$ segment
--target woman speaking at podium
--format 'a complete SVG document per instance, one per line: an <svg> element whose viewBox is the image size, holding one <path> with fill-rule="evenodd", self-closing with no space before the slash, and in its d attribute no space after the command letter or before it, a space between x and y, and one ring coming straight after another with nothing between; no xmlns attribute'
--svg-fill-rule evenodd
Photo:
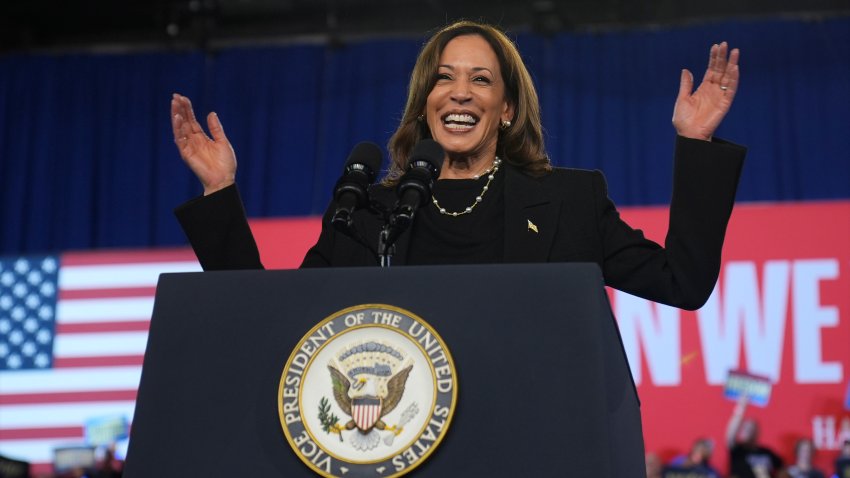
<svg viewBox="0 0 850 478"><path fill-rule="evenodd" d="M430 199L416 214L414 223L398 240L393 263L411 265L436 264L530 262L595 262L600 266L607 285L650 300L687 309L699 308L709 296L718 277L722 246L746 149L712 136L729 109L739 84L738 49L729 50L725 42L711 47L707 71L696 91L692 74L684 69L671 120L676 131L673 190L668 231L663 248L623 222L608 195L604 177L601 172L552 167L545 151L538 98L530 76L514 44L502 31L485 24L462 21L439 30L422 48L413 70L403 117L389 143L390 171L381 184L370 188L371 199L391 208L397 198L393 187L407 167L411 151L420 140L433 138L445 151L444 162ZM262 268L235 182L236 158L215 112L208 115L209 138L195 118L188 98L174 94L171 105L174 140L183 159L201 181L205 194L178 207L175 212L205 270ZM330 220L333 203L324 218L319 240L307 253L301 267L378 265L373 249L333 229ZM367 210L354 213L354 227L361 237L377 242L381 225Z"/></svg>

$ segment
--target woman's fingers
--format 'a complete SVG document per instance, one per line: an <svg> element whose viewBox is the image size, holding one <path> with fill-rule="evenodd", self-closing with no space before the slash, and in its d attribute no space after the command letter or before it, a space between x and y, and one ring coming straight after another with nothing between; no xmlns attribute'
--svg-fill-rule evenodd
<svg viewBox="0 0 850 478"><path fill-rule="evenodd" d="M182 136L181 127L182 129L183 118L180 113L181 113L181 108L176 94L172 97L171 106L171 123L175 141Z"/></svg>
<svg viewBox="0 0 850 478"><path fill-rule="evenodd" d="M724 77L728 77L729 80L737 82L738 78L739 72L738 64L740 56L740 50L736 48L732 49L729 55L729 60L724 73Z"/></svg>
<svg viewBox="0 0 850 478"><path fill-rule="evenodd" d="M739 49L733 49L729 56L729 60L720 83L721 88L728 94L733 94L737 91L739 78L739 72L738 61L740 54Z"/></svg>
<svg viewBox="0 0 850 478"><path fill-rule="evenodd" d="M730 51L727 56L728 45L724 42L721 46L722 59L718 57L718 61L714 75L714 80L710 82L712 88L716 85L723 93L724 99L731 100L737 90L739 74L738 61L740 56L740 52L737 48Z"/></svg>
<svg viewBox="0 0 850 478"><path fill-rule="evenodd" d="M716 77L719 82L726 70L727 62L727 57L728 45L725 41L720 43L717 50L717 56L716 61L714 66L714 70Z"/></svg>
<svg viewBox="0 0 850 478"><path fill-rule="evenodd" d="M680 89L678 95L678 101L685 101L691 94L693 90L693 76L689 70L683 69L681 73L680 80Z"/></svg>
<svg viewBox="0 0 850 478"><path fill-rule="evenodd" d="M194 113L191 102L188 97L182 96L181 95L180 100L182 105L184 118L186 118L190 126L193 133L198 133L202 134L206 136L200 124L197 120Z"/></svg>
<svg viewBox="0 0 850 478"><path fill-rule="evenodd" d="M728 43L724 41L719 44L713 44L710 50L709 61L703 80L704 83L712 83L719 84L723 78L729 66L732 62L728 52Z"/></svg>
<svg viewBox="0 0 850 478"><path fill-rule="evenodd" d="M212 112L207 115L207 124L214 141L218 143L227 143L228 141L224 132L223 127L216 113Z"/></svg>
<svg viewBox="0 0 850 478"><path fill-rule="evenodd" d="M732 66L737 66L738 64L739 59L740 55L740 51L738 48L734 48L731 52L729 58L729 62L727 68L727 69Z"/></svg>
<svg viewBox="0 0 850 478"><path fill-rule="evenodd" d="M205 142L207 138L200 126L195 127L189 119L191 112L191 105L185 97L175 93L172 98L171 107L171 118L174 137L174 141L177 146L183 160L190 163L196 160L194 157L201 145L197 142Z"/></svg>
<svg viewBox="0 0 850 478"><path fill-rule="evenodd" d="M728 94L729 91L737 88L739 72L738 67L740 52L737 48L730 51L726 41L711 46L709 63L702 83L708 88L719 88Z"/></svg>
<svg viewBox="0 0 850 478"><path fill-rule="evenodd" d="M710 79L716 63L717 53L719 49L719 45L715 44L714 43L710 49L709 60L702 82L708 82Z"/></svg>
<svg viewBox="0 0 850 478"><path fill-rule="evenodd" d="M178 115L182 120L181 125L186 125L188 130L184 129L184 133L199 133L205 135L205 133L196 119L191 105L191 101L186 97L175 93L172 98L172 116Z"/></svg>

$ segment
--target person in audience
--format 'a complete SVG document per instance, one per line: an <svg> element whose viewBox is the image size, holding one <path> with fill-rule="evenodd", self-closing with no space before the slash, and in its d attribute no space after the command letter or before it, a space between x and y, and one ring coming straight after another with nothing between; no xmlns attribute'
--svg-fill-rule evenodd
<svg viewBox="0 0 850 478"><path fill-rule="evenodd" d="M757 422L750 418L745 418L744 415L748 401L747 396L743 394L734 408L727 427L726 440L729 451L729 478L769 478L778 477L783 467L783 461L776 453L769 448L758 444L759 427Z"/></svg>
<svg viewBox="0 0 850 478"><path fill-rule="evenodd" d="M714 447L714 442L708 438L701 437L695 440L688 454L678 456L671 461L670 465L682 469L697 472L705 476L721 477L720 473L710 464L710 460Z"/></svg>
<svg viewBox="0 0 850 478"><path fill-rule="evenodd" d="M813 466L813 461L815 450L813 442L807 438L799 439L795 446L795 463L785 469L785 475L789 478L825 478L824 473Z"/></svg>

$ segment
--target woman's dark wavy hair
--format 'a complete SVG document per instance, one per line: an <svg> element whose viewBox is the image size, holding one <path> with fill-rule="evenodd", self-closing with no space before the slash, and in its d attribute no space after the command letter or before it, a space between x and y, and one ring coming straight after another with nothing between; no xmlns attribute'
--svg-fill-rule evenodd
<svg viewBox="0 0 850 478"><path fill-rule="evenodd" d="M487 41L498 58L507 100L514 108L514 116L511 120L511 126L499 132L497 154L504 160L531 175L542 175L552 168L544 146L538 97L530 75L514 43L500 30L490 25L469 21L459 21L441 29L426 42L421 51L411 74L406 105L399 126L389 141L388 146L391 164L384 183L390 185L394 184L407 168L410 154L418 142L431 136L427 122L418 120L419 116L425 114L426 100L435 84L440 57L446 45L455 37L467 35L479 35Z"/></svg>

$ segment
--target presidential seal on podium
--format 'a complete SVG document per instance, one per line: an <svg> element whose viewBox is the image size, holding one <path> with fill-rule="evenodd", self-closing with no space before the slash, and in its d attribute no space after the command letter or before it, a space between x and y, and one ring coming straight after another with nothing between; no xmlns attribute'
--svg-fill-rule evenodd
<svg viewBox="0 0 850 478"><path fill-rule="evenodd" d="M457 397L457 375L450 352L437 332L421 318L409 311L389 305L368 304L351 307L332 314L320 322L301 339L284 367L278 391L279 418L286 438L298 457L313 470L325 477L397 477L405 474L423 463L441 442L450 425Z"/></svg>

